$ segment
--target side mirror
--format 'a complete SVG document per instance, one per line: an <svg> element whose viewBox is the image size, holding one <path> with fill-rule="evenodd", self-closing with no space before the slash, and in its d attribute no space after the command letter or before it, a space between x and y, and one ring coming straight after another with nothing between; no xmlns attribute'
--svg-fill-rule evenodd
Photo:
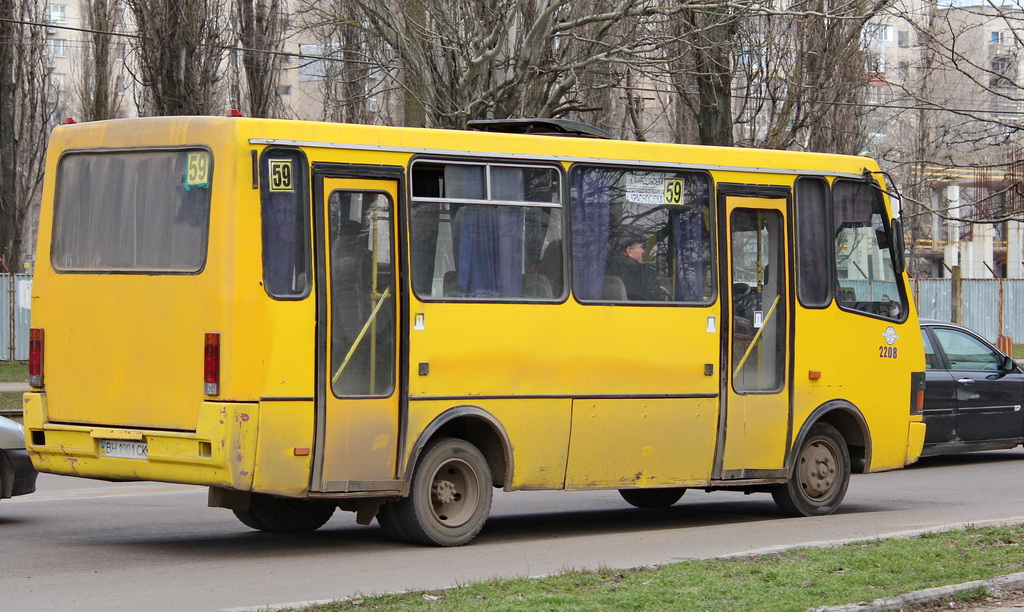
<svg viewBox="0 0 1024 612"><path fill-rule="evenodd" d="M893 250L892 254L894 270L897 274L903 274L905 271L905 245L902 224L899 219L893 218L891 221L892 244Z"/></svg>
<svg viewBox="0 0 1024 612"><path fill-rule="evenodd" d="M1010 356L1005 356L1001 369L1006 372L1010 372L1016 369L1017 365L1016 361Z"/></svg>

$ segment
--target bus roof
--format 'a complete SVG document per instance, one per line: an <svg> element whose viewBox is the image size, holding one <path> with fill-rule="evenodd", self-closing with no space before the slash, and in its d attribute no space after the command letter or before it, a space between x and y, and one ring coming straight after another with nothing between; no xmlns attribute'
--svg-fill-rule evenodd
<svg viewBox="0 0 1024 612"><path fill-rule="evenodd" d="M110 148L183 145L245 140L250 144L390 152L414 154L477 157L491 157L499 153L503 159L520 159L524 161L599 162L632 165L666 165L685 168L748 171L770 173L858 176L878 169L877 163L866 157L793 151L596 139L583 137L507 133L490 131L397 127L274 119L201 116L177 116L122 119L58 126L51 134L51 145L66 149Z"/></svg>

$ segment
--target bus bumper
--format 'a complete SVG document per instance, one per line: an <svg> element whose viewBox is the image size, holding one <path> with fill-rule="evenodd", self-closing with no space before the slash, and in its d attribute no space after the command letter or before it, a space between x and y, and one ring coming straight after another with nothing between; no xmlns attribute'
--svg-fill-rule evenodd
<svg viewBox="0 0 1024 612"><path fill-rule="evenodd" d="M255 463L259 403L204 402L199 411L195 432L184 432L50 423L48 418L45 393L30 392L24 395L24 425L27 449L35 467L40 472L117 481L136 481L143 480L215 486L245 491L251 490ZM112 456L102 450L104 445L117 447L119 453L132 456Z"/></svg>
<svg viewBox="0 0 1024 612"><path fill-rule="evenodd" d="M922 422L911 422L909 425L906 458L906 465L909 465L917 461L921 455L925 438L926 424Z"/></svg>

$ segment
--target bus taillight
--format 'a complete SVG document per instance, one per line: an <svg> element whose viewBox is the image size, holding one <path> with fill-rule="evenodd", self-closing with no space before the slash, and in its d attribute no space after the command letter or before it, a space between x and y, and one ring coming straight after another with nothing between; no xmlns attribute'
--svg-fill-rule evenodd
<svg viewBox="0 0 1024 612"><path fill-rule="evenodd" d="M911 400L910 413L913 415L922 415L924 406L925 394L925 372L913 372L911 375Z"/></svg>
<svg viewBox="0 0 1024 612"><path fill-rule="evenodd" d="M219 395L220 364L219 333L205 333L204 354L204 393L207 395Z"/></svg>
<svg viewBox="0 0 1024 612"><path fill-rule="evenodd" d="M42 388L43 384L43 361L44 339L44 330L41 328L31 328L29 335L29 383L32 388Z"/></svg>

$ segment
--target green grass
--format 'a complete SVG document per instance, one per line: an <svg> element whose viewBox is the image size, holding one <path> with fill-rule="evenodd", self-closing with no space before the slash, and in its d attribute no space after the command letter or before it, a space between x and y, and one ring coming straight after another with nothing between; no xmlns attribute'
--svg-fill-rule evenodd
<svg viewBox="0 0 1024 612"><path fill-rule="evenodd" d="M16 362L0 361L0 382L28 382L28 366L27 362Z"/></svg>
<svg viewBox="0 0 1024 612"><path fill-rule="evenodd" d="M947 584L957 584L1021 571L1024 566L1024 525L1004 528L970 529L905 539L863 542L827 549L808 548L754 557L683 562L656 568L570 572L552 578L494 580L446 590L366 597L306 609L325 612L348 610L572 610L703 610L799 611L821 606L859 602ZM964 600L977 599L978 593L964 593Z"/></svg>
<svg viewBox="0 0 1024 612"><path fill-rule="evenodd" d="M23 392L0 392L0 414L3 414L9 411L21 411L23 408Z"/></svg>

